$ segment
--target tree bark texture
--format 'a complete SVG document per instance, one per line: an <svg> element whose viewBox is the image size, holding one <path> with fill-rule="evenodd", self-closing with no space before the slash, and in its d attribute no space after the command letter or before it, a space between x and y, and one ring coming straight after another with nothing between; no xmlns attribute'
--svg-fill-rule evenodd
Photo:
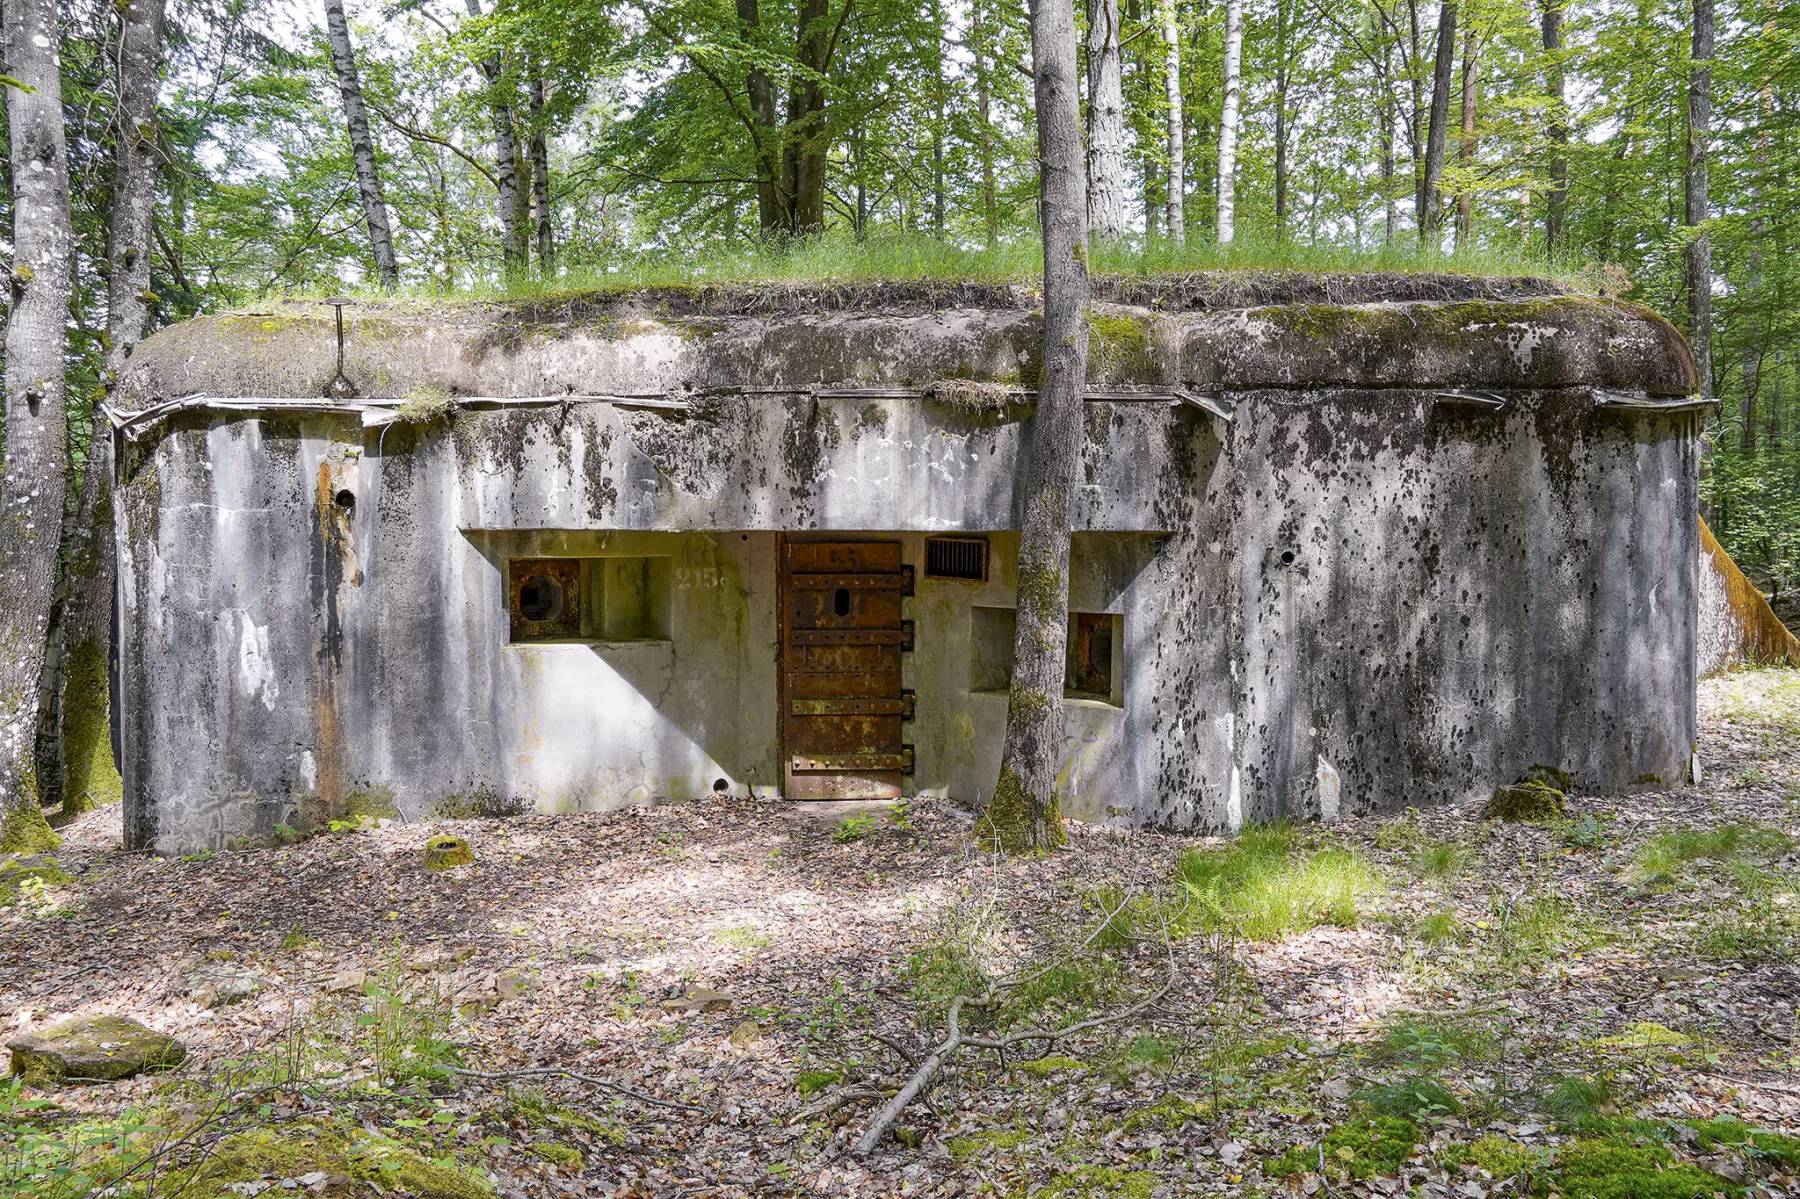
<svg viewBox="0 0 1800 1199"><path fill-rule="evenodd" d="M59 754L60 788L64 812L73 814L121 797L122 784L112 752L109 696L115 573L111 496L113 449L111 429L103 414L96 410L78 513L65 565L67 596L63 614ZM135 345L147 333L152 313L151 270L158 123L156 101L163 52L165 0L132 0L122 9L117 71L117 104L113 132L113 189L108 231L107 330L102 380L110 393Z"/></svg>
<svg viewBox="0 0 1800 1199"><path fill-rule="evenodd" d="M1010 853L1065 844L1056 783L1062 731L1072 499L1084 430L1082 408L1088 347L1089 280L1086 247L1086 196L1078 95L1073 0L1035 0L1031 22L1043 217L1044 275L1044 344L1043 367L1022 491L1024 502L1017 572L1017 634L1000 777L977 834Z"/></svg>
<svg viewBox="0 0 1800 1199"><path fill-rule="evenodd" d="M1091 234L1096 242L1119 240L1126 232L1125 130L1123 104L1121 40L1117 0L1089 0L1086 52L1089 95L1088 124L1088 215Z"/></svg>
<svg viewBox="0 0 1800 1199"><path fill-rule="evenodd" d="M1159 15L1165 50L1164 76L1168 170L1166 182L1166 234L1172 243L1179 245L1185 240L1185 182L1184 111L1180 69L1180 44L1176 0L1159 0ZM1229 0L1234 5L1241 4L1241 0Z"/></svg>
<svg viewBox="0 0 1800 1199"><path fill-rule="evenodd" d="M6 599L0 618L0 852L49 850L58 843L39 807L34 760L49 615L54 599L67 473L64 352L73 254L68 168L58 60L58 9L52 0L8 0L0 9L6 72L26 86L5 88L13 195L14 264L10 279L12 304L5 336L4 399L5 457L0 466L0 594Z"/></svg>
<svg viewBox="0 0 1800 1199"><path fill-rule="evenodd" d="M505 83L503 64L497 53L479 62L480 71L490 87L489 103L494 132L495 150L496 210L502 229L502 257L504 269L511 274L528 270L529 236L521 215L519 184L519 151L514 107L504 88ZM483 16L479 0L466 0L466 10L473 19Z"/></svg>
<svg viewBox="0 0 1800 1199"><path fill-rule="evenodd" d="M1451 0L1445 0L1440 6L1435 55L1432 90L1421 195L1423 206L1418 230L1421 241L1431 241L1440 230L1442 205L1441 187L1447 137L1450 92L1456 46L1457 5Z"/></svg>
<svg viewBox="0 0 1800 1199"><path fill-rule="evenodd" d="M1219 244L1229 244L1235 236L1235 181L1236 151L1241 99L1241 52L1243 36L1243 0L1227 0L1223 68L1223 98L1218 143L1216 235ZM1174 4L1169 0L1171 13Z"/></svg>
<svg viewBox="0 0 1800 1199"><path fill-rule="evenodd" d="M1477 121L1479 94L1480 40L1472 22L1465 32L1461 83L1459 165L1465 171L1464 184L1457 196L1457 218L1454 247L1461 252L1471 244L1473 232L1473 193L1467 181L1474 166L1478 150Z"/></svg>
<svg viewBox="0 0 1800 1199"><path fill-rule="evenodd" d="M775 117L775 102L772 84L766 69L753 65L746 74L745 85L750 111L756 161L759 228L764 236L775 234L781 229L787 207L786 198L781 191L782 182L781 161ZM753 43L760 35L760 0L736 0L736 10L743 38Z"/></svg>
<svg viewBox="0 0 1800 1199"><path fill-rule="evenodd" d="M1549 172L1550 181L1546 197L1545 225L1547 253L1553 258L1564 249L1566 240L1566 206L1568 186L1567 127L1565 116L1565 72L1562 57L1561 23L1562 19L1562 0L1545 0L1541 18L1542 43L1545 54L1546 89L1550 102L1550 119L1545 132L1550 147Z"/></svg>
<svg viewBox="0 0 1800 1199"><path fill-rule="evenodd" d="M1713 395L1710 243L1704 226L1709 214L1708 181L1708 148L1711 120L1711 80L1715 38L1714 0L1693 0L1692 50L1688 92L1685 188L1685 223L1691 231L1685 254L1685 281L1689 311L1689 341L1695 361L1702 396Z"/></svg>
<svg viewBox="0 0 1800 1199"><path fill-rule="evenodd" d="M350 139L355 174L378 278L383 288L390 291L397 287L399 281L388 211L383 195L373 140L368 123L353 46L342 0L325 0L327 32Z"/></svg>
<svg viewBox="0 0 1800 1199"><path fill-rule="evenodd" d="M529 86L531 125L529 148L532 167L533 202L536 249L540 274L548 279L553 272L555 252L550 202L550 179L545 121L546 89L541 75L534 75Z"/></svg>
<svg viewBox="0 0 1800 1199"><path fill-rule="evenodd" d="M825 182L829 141L825 111L826 103L821 78L829 69L834 42L828 19L830 12L828 0L801 0L796 33L796 57L801 68L789 87L783 163L784 189L791 207L784 232L803 237L824 228Z"/></svg>

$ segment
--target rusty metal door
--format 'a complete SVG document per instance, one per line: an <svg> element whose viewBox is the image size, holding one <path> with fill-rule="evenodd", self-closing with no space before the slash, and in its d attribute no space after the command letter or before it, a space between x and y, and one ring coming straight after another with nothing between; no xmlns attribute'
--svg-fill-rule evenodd
<svg viewBox="0 0 1800 1199"><path fill-rule="evenodd" d="M901 654L911 649L911 625L901 619L901 596L911 593L912 567L902 565L900 543L788 543L784 546L783 675L785 793L790 799L900 798L903 773L910 773L910 747L902 744L902 721L911 718L912 698L901 686Z"/></svg>

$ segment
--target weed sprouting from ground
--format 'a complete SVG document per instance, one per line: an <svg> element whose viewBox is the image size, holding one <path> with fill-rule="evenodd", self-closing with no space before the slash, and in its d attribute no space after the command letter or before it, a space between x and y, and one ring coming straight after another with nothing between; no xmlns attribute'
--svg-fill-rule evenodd
<svg viewBox="0 0 1800 1199"><path fill-rule="evenodd" d="M1415 859L1416 868L1421 875L1428 878L1444 878L1455 874L1462 868L1464 852L1460 846L1447 843L1430 844L1421 849Z"/></svg>
<svg viewBox="0 0 1800 1199"><path fill-rule="evenodd" d="M1254 941L1272 941L1321 925L1355 927L1359 917L1358 901L1381 890L1380 883L1368 865L1352 851L1334 848L1307 849L1301 845L1299 831L1289 823L1251 826L1234 843L1217 850L1192 850L1180 860L1177 874L1192 903L1180 926L1211 933L1226 932Z"/></svg>
<svg viewBox="0 0 1800 1199"><path fill-rule="evenodd" d="M1775 830L1751 825L1729 824L1707 829L1686 829L1669 832L1653 838L1639 850L1630 872L1631 881L1644 888L1666 887L1676 882L1680 866L1701 862L1732 863L1744 857L1784 852L1792 844L1785 835Z"/></svg>

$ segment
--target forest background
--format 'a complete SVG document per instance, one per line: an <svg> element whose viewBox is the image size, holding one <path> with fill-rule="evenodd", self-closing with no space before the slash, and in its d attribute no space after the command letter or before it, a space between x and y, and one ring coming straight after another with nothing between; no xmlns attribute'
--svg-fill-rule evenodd
<svg viewBox="0 0 1800 1199"><path fill-rule="evenodd" d="M115 373L110 248L121 140L147 146L155 176L148 287L134 295L149 327L274 298L362 291L505 296L688 280L893 274L951 278L1033 277L1041 268L1029 28L1025 3L993 0L397 0L391 3L183 0L167 5L154 115L120 114L131 13L164 0L70 0L56 7L73 232L63 598L83 568L83 480L94 414ZM1079 13L1083 46L1097 270L1282 267L1539 271L1656 308L1685 327L1721 405L1711 423L1703 495L1715 532L1791 621L1800 608L1800 323L1794 302L1800 183L1800 5L1751 0L1464 0L1427 9L1417 0L1091 0ZM55 800L69 773L57 764L63 690L54 620L37 770L40 799Z"/></svg>

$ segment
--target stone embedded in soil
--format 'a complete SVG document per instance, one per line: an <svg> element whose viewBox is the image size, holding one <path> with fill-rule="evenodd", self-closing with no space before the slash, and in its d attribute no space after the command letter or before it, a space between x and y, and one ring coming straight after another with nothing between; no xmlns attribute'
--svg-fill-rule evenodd
<svg viewBox="0 0 1800 1199"><path fill-rule="evenodd" d="M662 1000L660 1005L664 1010L689 1012L705 1012L726 1010L733 1004L732 997L727 993L705 988L689 986L677 996Z"/></svg>
<svg viewBox="0 0 1800 1199"><path fill-rule="evenodd" d="M428 870L441 871L474 862L473 850L467 840L446 834L438 834L428 839L423 849L423 864Z"/></svg>
<svg viewBox="0 0 1800 1199"><path fill-rule="evenodd" d="M18 1037L9 1043L13 1073L51 1082L78 1081L111 1081L129 1077L146 1070L173 1068L185 1060L186 1051L179 1041L128 1018L109 1015L77 1018L61 1022L39 1032Z"/></svg>

